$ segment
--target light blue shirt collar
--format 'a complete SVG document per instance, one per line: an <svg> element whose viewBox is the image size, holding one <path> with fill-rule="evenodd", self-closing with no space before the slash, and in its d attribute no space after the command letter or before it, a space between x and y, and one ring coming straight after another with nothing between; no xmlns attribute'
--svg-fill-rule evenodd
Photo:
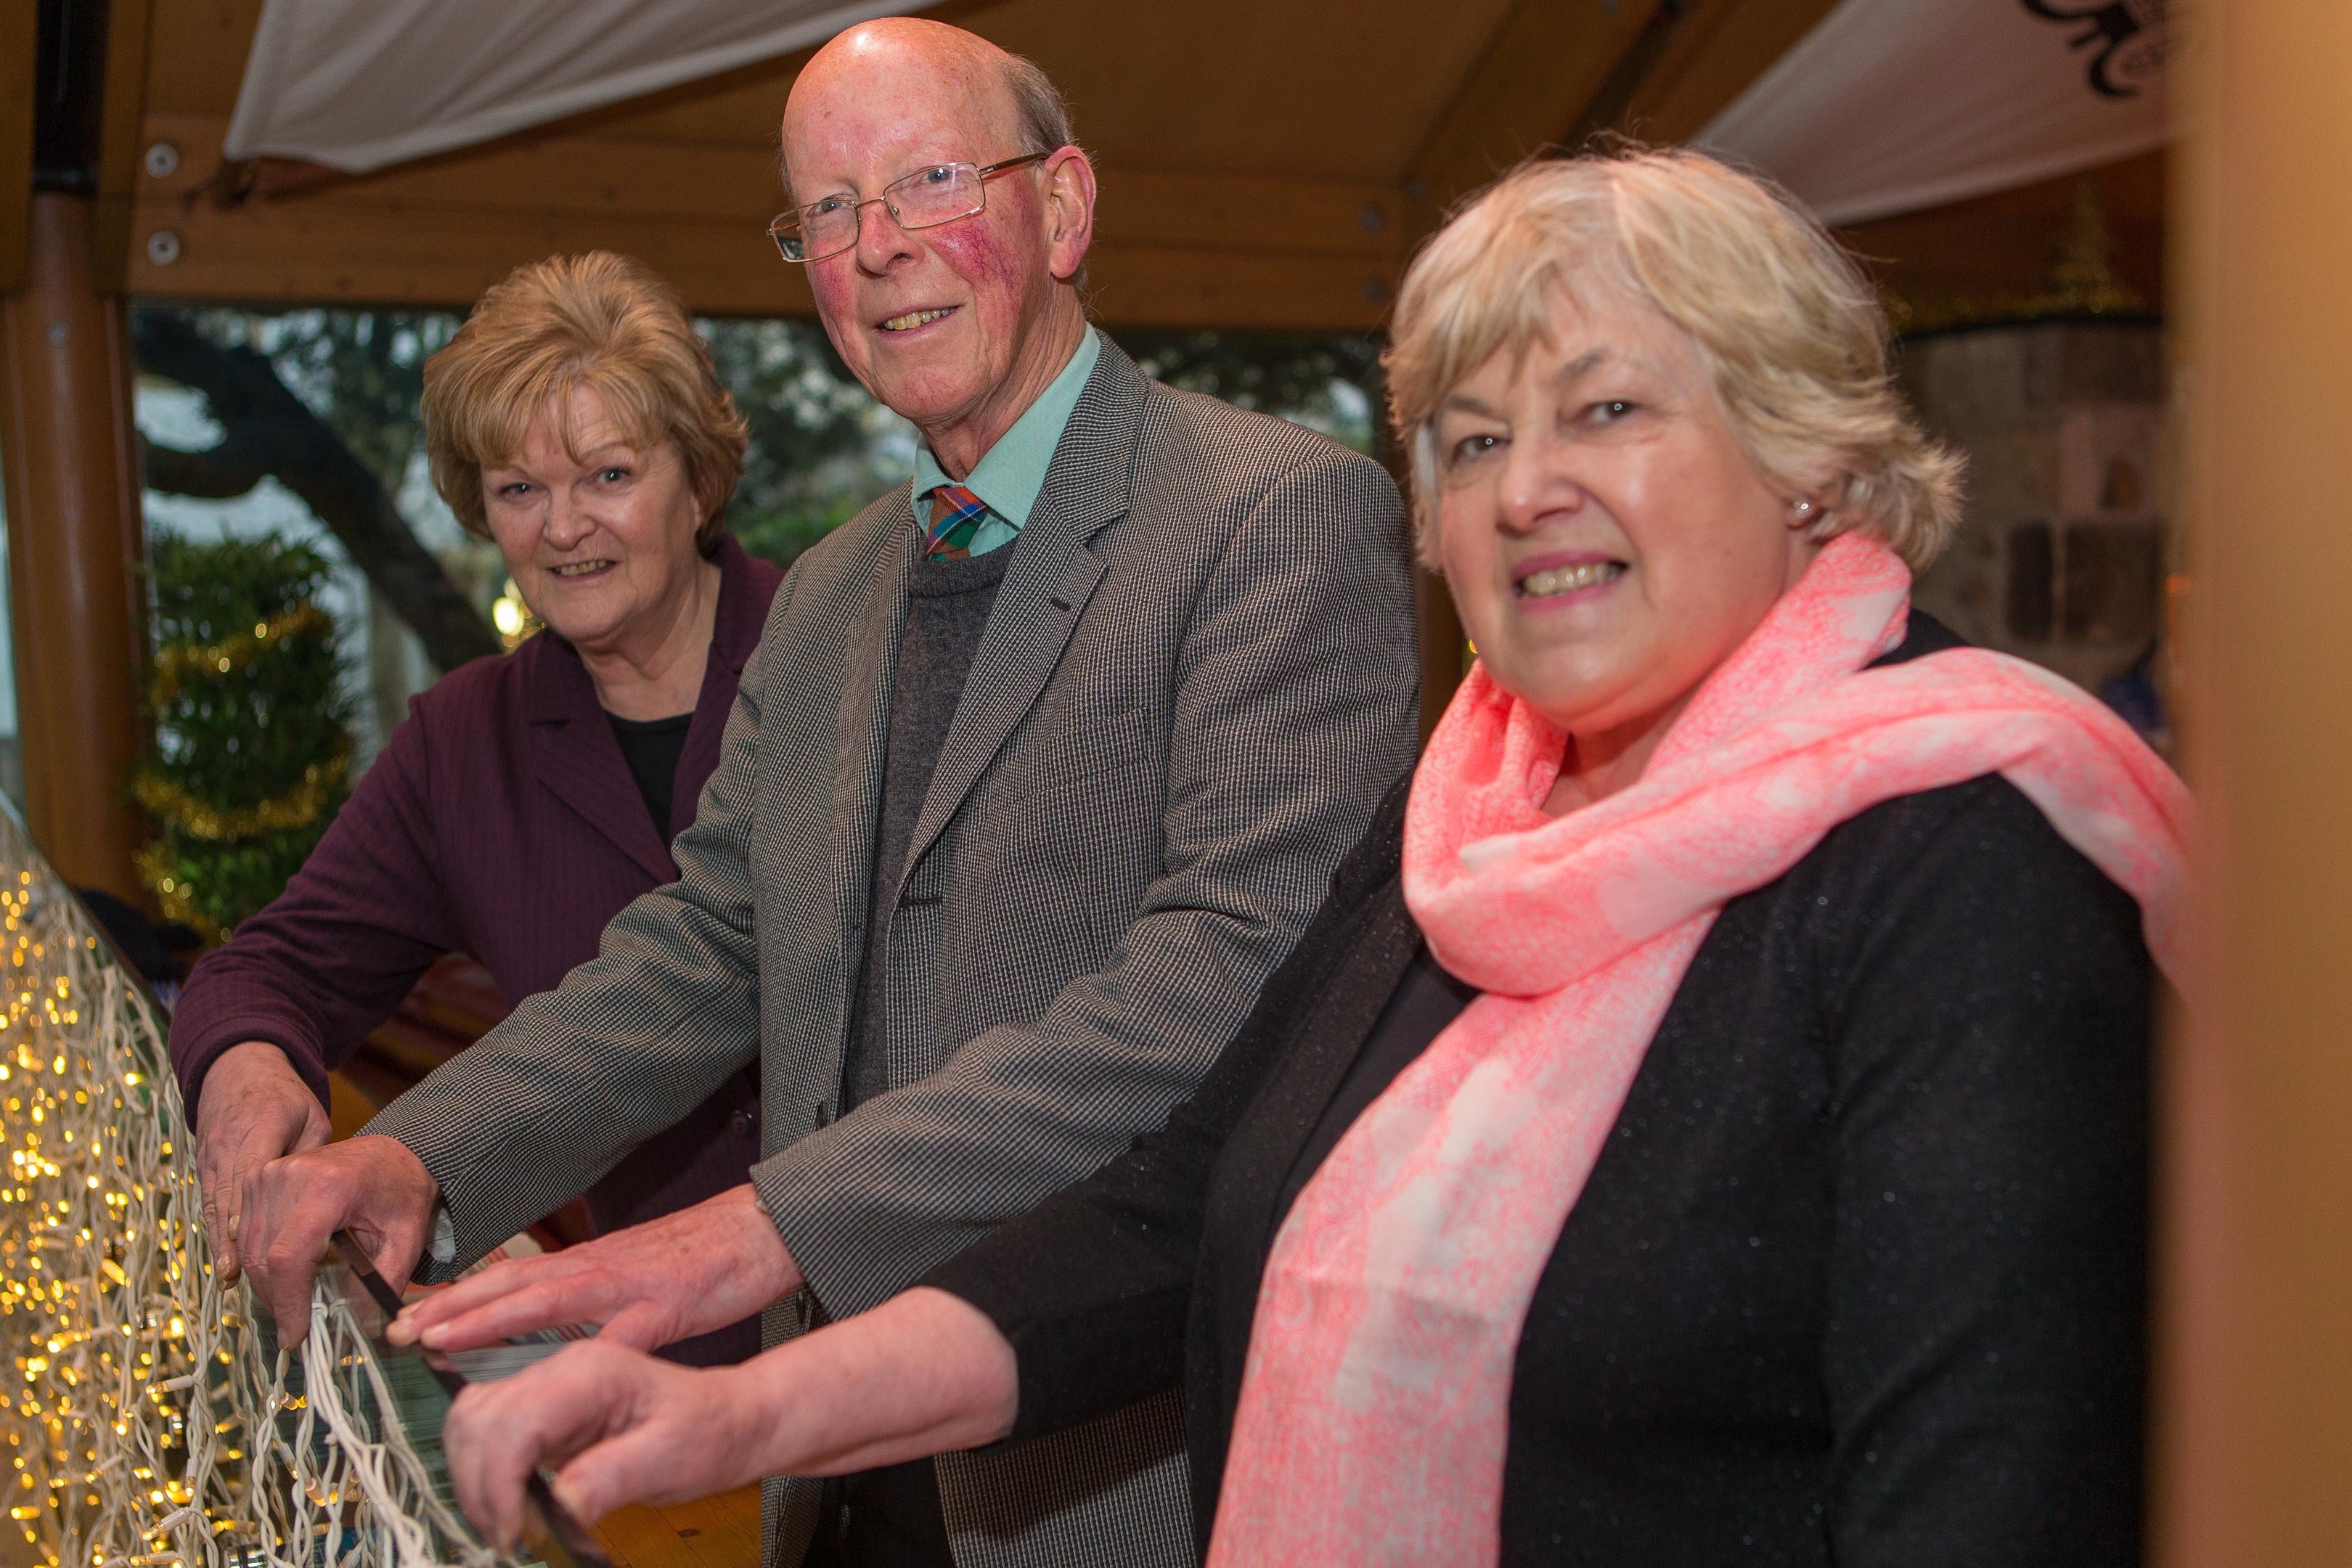
<svg viewBox="0 0 2352 1568"><path fill-rule="evenodd" d="M1073 411L1100 356L1102 339L1090 325L1066 364L1008 431L991 447L962 483L987 505L990 514L971 543L970 552L976 557L1012 541L1028 520ZM925 531L929 515L928 494L950 479L926 444L918 445L911 490L918 532Z"/></svg>

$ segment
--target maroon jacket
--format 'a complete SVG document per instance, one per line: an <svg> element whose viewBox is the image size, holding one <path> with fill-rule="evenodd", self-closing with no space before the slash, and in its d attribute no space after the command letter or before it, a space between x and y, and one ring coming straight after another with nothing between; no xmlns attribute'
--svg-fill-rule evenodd
<svg viewBox="0 0 2352 1568"><path fill-rule="evenodd" d="M329 1074L394 1011L423 971L446 952L465 952L485 965L510 1002L555 986L570 969L594 956L605 924L634 899L679 875L629 772L587 672L572 647L551 632L505 656L469 662L421 694L286 891L195 967L173 1012L169 1049L193 1121L205 1069L223 1050L251 1038L280 1047L324 1105ZM670 1130L642 1145L586 1194L590 1217L600 1233L667 1213L742 1183L758 1152L756 1080L745 1072ZM682 830L719 759L722 731L782 574L723 535L716 559L723 571L710 656L675 783ZM757 1351L755 1324L740 1337L740 1357Z"/></svg>

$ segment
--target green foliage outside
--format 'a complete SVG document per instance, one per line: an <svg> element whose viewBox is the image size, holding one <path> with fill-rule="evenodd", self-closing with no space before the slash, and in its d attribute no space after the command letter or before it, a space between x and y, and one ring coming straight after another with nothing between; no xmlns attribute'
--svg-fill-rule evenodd
<svg viewBox="0 0 2352 1568"><path fill-rule="evenodd" d="M750 428L744 472L730 508L730 526L751 552L783 565L907 475L915 436L850 376L819 324L797 320L704 319L696 323ZM398 498L408 489L421 433L416 416L424 362L451 338L463 318L445 311L297 310L268 314L225 309L193 311L199 329L219 342L247 344L268 355L278 374ZM1154 378L1299 422L1366 452L1376 452L1381 386L1377 336L1351 334L1121 330L1117 341Z"/></svg>
<svg viewBox="0 0 2352 1568"><path fill-rule="evenodd" d="M216 940L276 897L315 845L347 794L352 751L351 704L341 679L334 623L314 602L334 567L319 551L275 537L203 543L166 535L152 542L150 572L154 660L149 687L154 742L133 785L157 832L140 856L141 873L165 912Z"/></svg>
<svg viewBox="0 0 2352 1568"><path fill-rule="evenodd" d="M743 473L729 509L729 525L748 552L783 566L893 484L903 481L912 451L894 452L893 435L904 427L849 375L821 327L812 322L779 320L705 320L696 323L710 348L715 367L750 427Z"/></svg>
<svg viewBox="0 0 2352 1568"><path fill-rule="evenodd" d="M1378 453L1384 387L1379 360L1383 340L1371 334L1223 331L1212 330L1143 330L1118 331L1118 341L1147 374L1181 389L1213 395L1243 407L1269 413L1308 426L1371 456Z"/></svg>

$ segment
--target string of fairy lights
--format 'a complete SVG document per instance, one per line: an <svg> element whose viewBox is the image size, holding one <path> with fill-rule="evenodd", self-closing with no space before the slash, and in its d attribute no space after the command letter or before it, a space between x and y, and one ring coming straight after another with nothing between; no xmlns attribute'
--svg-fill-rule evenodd
<svg viewBox="0 0 2352 1568"><path fill-rule="evenodd" d="M400 1416L402 1399L339 1296L322 1285L300 1355L278 1354L243 1293L220 1289L210 1260L183 1112L154 1008L35 849L13 814L0 808L0 1445L7 1522L53 1568L493 1568L500 1560L470 1534Z"/></svg>

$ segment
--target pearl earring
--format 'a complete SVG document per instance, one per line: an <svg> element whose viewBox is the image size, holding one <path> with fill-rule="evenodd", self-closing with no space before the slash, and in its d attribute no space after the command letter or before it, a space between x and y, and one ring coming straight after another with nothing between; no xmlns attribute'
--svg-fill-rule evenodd
<svg viewBox="0 0 2352 1568"><path fill-rule="evenodd" d="M1790 526L1795 527L1806 527L1814 521L1817 510L1816 503L1810 500L1801 499L1792 503L1790 509Z"/></svg>

